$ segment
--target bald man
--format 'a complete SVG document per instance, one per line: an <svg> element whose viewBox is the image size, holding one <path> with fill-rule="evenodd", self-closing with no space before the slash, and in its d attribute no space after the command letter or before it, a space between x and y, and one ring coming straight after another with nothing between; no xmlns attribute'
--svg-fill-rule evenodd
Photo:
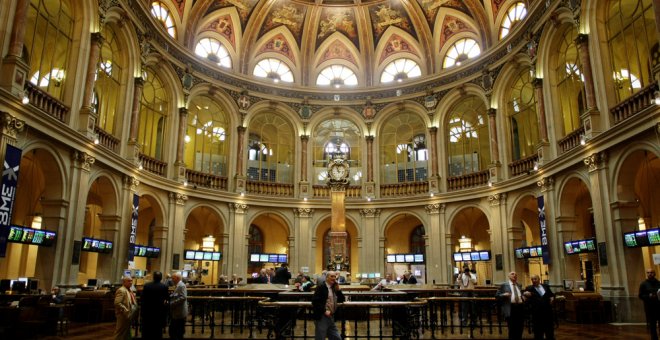
<svg viewBox="0 0 660 340"><path fill-rule="evenodd" d="M554 339L554 317L552 304L554 300L555 295L547 284L542 284L539 275L532 275L531 277L532 285L526 287L525 291L523 294L527 303L531 305L532 322L535 340Z"/></svg>
<svg viewBox="0 0 660 340"><path fill-rule="evenodd" d="M137 304L135 296L131 290L133 279L129 276L124 276L122 279L122 285L115 293L114 303L116 319L116 327L114 337L117 340L131 339L130 331L130 327L137 308Z"/></svg>
<svg viewBox="0 0 660 340"><path fill-rule="evenodd" d="M654 268L646 268L646 279L640 284L639 291L639 298L643 300L645 313L647 321L647 325L651 340L658 340L658 322L660 318L660 302L658 299L658 293L660 290L660 281L656 278L656 274Z"/></svg>

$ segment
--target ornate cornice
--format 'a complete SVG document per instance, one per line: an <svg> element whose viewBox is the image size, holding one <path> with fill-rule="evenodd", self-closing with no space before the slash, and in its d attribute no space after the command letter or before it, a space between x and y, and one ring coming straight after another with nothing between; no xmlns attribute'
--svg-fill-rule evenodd
<svg viewBox="0 0 660 340"><path fill-rule="evenodd" d="M185 194L173 192L169 192L168 197L169 195L170 202L174 202L177 205L184 205L187 200L188 200L188 196Z"/></svg>
<svg viewBox="0 0 660 340"><path fill-rule="evenodd" d="M595 153L584 158L584 164L588 166L589 172L592 172L606 167L606 163L608 158L607 154L604 151L602 152Z"/></svg>
<svg viewBox="0 0 660 340"><path fill-rule="evenodd" d="M2 132L2 134L16 139L17 134L22 131L25 125L24 121L19 119L7 112L0 111L0 121Z"/></svg>
<svg viewBox="0 0 660 340"><path fill-rule="evenodd" d="M434 204L429 204L425 206L425 211L426 209L427 214L432 215L439 214L440 212L440 204L438 203L432 203Z"/></svg>
<svg viewBox="0 0 660 340"><path fill-rule="evenodd" d="M365 209L360 209L359 212L360 216L364 218L370 218L379 217L381 213L381 209L373 208L363 208Z"/></svg>
<svg viewBox="0 0 660 340"><path fill-rule="evenodd" d="M72 155L72 159L76 167L79 167L85 171L89 172L91 169L91 165L95 163L95 158L86 153L76 150L74 150Z"/></svg>
<svg viewBox="0 0 660 340"><path fill-rule="evenodd" d="M312 217L313 213L314 213L314 209L308 208L294 208L293 211L294 215L298 217L304 218L308 218Z"/></svg>

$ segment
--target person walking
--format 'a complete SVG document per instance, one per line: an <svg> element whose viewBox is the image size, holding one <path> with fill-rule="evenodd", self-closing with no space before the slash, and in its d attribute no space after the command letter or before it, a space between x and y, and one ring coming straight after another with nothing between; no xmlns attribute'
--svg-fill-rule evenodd
<svg viewBox="0 0 660 340"><path fill-rule="evenodd" d="M477 281L475 276L470 271L469 267L465 266L464 268L464 272L457 276L456 282L459 286L459 290L466 290L463 292L461 292L461 297L465 297L472 298L474 294L473 293L474 288ZM463 301L461 304L461 309L460 313L461 319L461 325L463 326L467 325L469 316L473 316L471 318L473 324L477 321L473 312L473 301Z"/></svg>
<svg viewBox="0 0 660 340"><path fill-rule="evenodd" d="M133 279L129 276L124 276L122 279L122 285L115 293L114 303L116 320L116 326L114 336L115 340L122 340L131 339L130 328L133 319L137 310L137 305L135 296L131 290L132 283Z"/></svg>
<svg viewBox="0 0 660 340"><path fill-rule="evenodd" d="M162 339L163 331L166 322L167 314L167 306L169 298L168 286L162 282L162 273L156 270L153 274L153 281L144 285L140 299L141 305L140 309L141 313L142 337L145 339Z"/></svg>
<svg viewBox="0 0 660 340"><path fill-rule="evenodd" d="M651 340L658 340L658 322L660 318L660 301L658 295L660 288L660 282L656 277L655 269L649 268L646 271L647 279L640 284L638 297L643 301L647 325Z"/></svg>
<svg viewBox="0 0 660 340"><path fill-rule="evenodd" d="M169 335L170 339L183 339L185 331L185 324L188 313L187 298L187 290L185 285L182 281L182 276L181 272L177 272L172 275L172 280L175 287L173 292L170 296L170 316Z"/></svg>
<svg viewBox="0 0 660 340"><path fill-rule="evenodd" d="M527 303L531 306L532 323L535 340L544 340L542 339L554 340L554 314L552 305L555 297L555 295L547 284L542 284L539 275L532 275L531 277L532 285L527 286L523 294Z"/></svg>
<svg viewBox="0 0 660 340"><path fill-rule="evenodd" d="M324 283L318 285L312 299L312 303L315 322L315 340L323 340L327 338L333 340L341 340L340 333L336 326L334 317L337 309L337 303L343 303L345 300L344 296L337 281L337 273L333 271L326 272L326 278Z"/></svg>
<svg viewBox="0 0 660 340"><path fill-rule="evenodd" d="M499 298L502 304L502 313L507 321L508 329L508 339L513 340L518 340L522 338L524 319L524 313L523 296L521 293L521 288L517 281L517 274L513 271L509 273L509 280L501 285L496 293L496 297Z"/></svg>

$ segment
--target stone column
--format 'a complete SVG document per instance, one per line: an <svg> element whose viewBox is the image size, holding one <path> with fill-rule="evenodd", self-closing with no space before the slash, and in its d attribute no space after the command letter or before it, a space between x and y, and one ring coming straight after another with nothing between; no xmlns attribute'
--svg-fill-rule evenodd
<svg viewBox="0 0 660 340"><path fill-rule="evenodd" d="M170 192L168 195L168 221L172 226L172 228L168 228L168 239L167 250L162 260L166 265L168 269L172 263L173 258L178 255L179 261L179 269L182 269L183 258L184 254L184 244L186 237L187 229L185 211L185 205L188 199L188 196L182 193ZM160 256L163 256L162 251Z"/></svg>
<svg viewBox="0 0 660 340"><path fill-rule="evenodd" d="M358 258L360 272L367 272L371 273L376 272L381 272L384 268L384 263L381 262L384 255L382 251L379 253L373 253L382 248L378 243L380 231L378 226L380 226L380 218L381 210L373 208L366 208L359 211L363 231L362 242L362 246L359 250L359 260ZM355 267L351 268L351 273L357 273Z"/></svg>
<svg viewBox="0 0 660 340"><path fill-rule="evenodd" d="M72 227L66 229L58 242L58 247L60 244L65 248L62 254L64 261L71 261L74 249L74 241L82 239L83 229L75 226L84 226L85 210L89 188L89 182L91 167L95 162L95 158L86 153L74 149L71 155L71 161L70 200L71 204L68 211L67 217L68 225ZM68 266L67 263L64 263L62 279L62 283L69 284L78 284L78 277L79 265L77 264Z"/></svg>
<svg viewBox="0 0 660 340"><path fill-rule="evenodd" d="M28 7L31 0L17 0L16 7L13 18L13 22L9 45L9 49L7 55L3 58L0 80L0 87L4 88L16 96L21 97L24 93L25 82L28 81L29 73L29 65L23 60L22 55L26 26Z"/></svg>
<svg viewBox="0 0 660 340"><path fill-rule="evenodd" d="M141 97L144 85L144 80L140 77L136 77L134 80L133 100L131 112L127 157L129 161L132 161L138 165L140 149L137 141L138 135L139 118L140 114Z"/></svg>
<svg viewBox="0 0 660 340"><path fill-rule="evenodd" d="M569 241L573 240L576 230L576 220L575 216L556 216L553 223L556 225L557 235L557 242L560 247L557 251L557 255L561 265L557 266L556 267L561 280L566 279L574 279L579 276L580 271L579 264L579 260L574 258L574 256L567 256L563 248L563 243ZM554 269L550 274L553 279L557 274ZM554 251L557 247L552 247Z"/></svg>
<svg viewBox="0 0 660 340"><path fill-rule="evenodd" d="M54 285L66 282L62 275L71 264L71 259L62 257L65 249L61 236L54 247L40 247L38 261L39 262L35 269L35 277L40 278L40 289L49 289ZM55 230L60 236L66 234L66 230L65 220L68 212L69 202L61 199L56 199L42 198L40 201L42 209L42 229Z"/></svg>
<svg viewBox="0 0 660 340"><path fill-rule="evenodd" d="M123 269L128 268L128 248L131 229L133 199L133 195L135 194L140 183L135 177L125 175L123 178L123 185L120 197L119 214L120 218L118 231L115 235L115 238L109 239L114 242L115 249L113 253L113 260L116 264L115 272L111 282L116 282L123 274Z"/></svg>
<svg viewBox="0 0 660 340"><path fill-rule="evenodd" d="M585 131L585 137L590 139L602 131L602 126L601 117L596 102L594 81L593 76L588 43L588 35L584 34L579 34L575 40L579 52L580 60L582 67L582 73L584 77L586 101L587 107L586 112L581 113L580 117Z"/></svg>
<svg viewBox="0 0 660 340"><path fill-rule="evenodd" d="M184 106L179 109L179 122L177 134L176 155L176 160L175 165L177 168L177 179L180 183L186 181L186 166L184 160L185 137L186 135L187 120L188 110Z"/></svg>
<svg viewBox="0 0 660 340"><path fill-rule="evenodd" d="M446 258L446 254L442 250L442 244L436 240L442 240L442 235L440 225L440 212L441 204L436 203L426 205L425 209L427 214L429 223L425 228L427 238L426 243L426 252L425 256L427 264L434 263L436 264L433 266L427 265L426 283L436 282L441 283L446 281L446 275L442 268L445 264L449 263Z"/></svg>
<svg viewBox="0 0 660 340"><path fill-rule="evenodd" d="M430 127L429 130L430 139L430 143L426 143L429 147L428 151L429 151L428 159L430 163L431 171L431 175L429 178L429 192L432 194L440 192L438 169L438 160L437 143L437 139L438 127Z"/></svg>
<svg viewBox="0 0 660 340"><path fill-rule="evenodd" d="M124 267L118 268L118 255L114 248L112 253L99 256L97 263L97 278L101 280L101 284L105 279L113 283L116 279L123 268ZM100 230L100 235L101 239L110 240L116 240L119 234L121 227L121 215L114 214L116 215L102 215L98 217L101 223Z"/></svg>
<svg viewBox="0 0 660 340"><path fill-rule="evenodd" d="M151 258L151 266L152 270L158 270L162 272L166 272L169 271L171 263L164 260L169 257L162 255L167 253L167 247L168 235L169 227L165 225L154 225L153 230L152 245L161 249L161 255L157 258Z"/></svg>
<svg viewBox="0 0 660 340"><path fill-rule="evenodd" d="M497 131L497 123L496 118L497 114L497 110L493 108L489 108L487 112L489 122L490 148L491 164L489 165L490 177L491 183L495 183L502 177L501 170L501 165L499 151L499 147Z"/></svg>
<svg viewBox="0 0 660 340"><path fill-rule="evenodd" d="M536 101L536 106L538 121L538 125L540 140L539 145L537 145L538 161L540 165L551 159L547 125L543 92L543 80L540 78L535 78L532 82L534 89L534 93Z"/></svg>
<svg viewBox="0 0 660 340"><path fill-rule="evenodd" d="M366 142L367 146L367 161L366 182L364 183L365 191L365 196L368 198L374 198L376 192L375 187L375 183L373 177L373 148L374 136L369 135L365 137Z"/></svg>
<svg viewBox="0 0 660 340"><path fill-rule="evenodd" d="M93 98L96 74L98 66L101 50L104 40L103 36L99 32L91 33L90 53L86 72L82 102L82 106L80 110L79 116L78 131L82 133L92 140L95 134L95 127L97 124L98 116L98 112L94 111L93 104Z"/></svg>
<svg viewBox="0 0 660 340"><path fill-rule="evenodd" d="M611 233L607 239L599 239L597 226L597 238L600 243L605 241L605 253L608 260L608 266L600 266L601 277L600 288L600 293L618 305L617 322L628 322L644 320L643 307L641 301L637 298L638 288L644 277L641 273L644 273L644 257L652 255L645 255L646 248L628 249L624 246L623 233L638 230L638 202L615 201L611 203L612 217Z"/></svg>
<svg viewBox="0 0 660 340"><path fill-rule="evenodd" d="M247 224L247 211L249 207L247 204L239 203L229 203L229 236L230 242L228 246L228 251L226 259L226 263L229 273L247 273L247 252L249 232Z"/></svg>
<svg viewBox="0 0 660 340"><path fill-rule="evenodd" d="M243 163L244 155L244 139L246 128L242 126L238 126L237 129L236 165L235 182L235 191L239 193L246 193L246 177L243 171L244 167Z"/></svg>
<svg viewBox="0 0 660 340"><path fill-rule="evenodd" d="M310 196L311 190L307 177L308 163L308 147L309 135L300 135L301 145L301 159L300 166L301 170L300 175L300 184L299 182L300 196L306 198Z"/></svg>
<svg viewBox="0 0 660 340"><path fill-rule="evenodd" d="M507 277L508 272L514 270L519 271L523 268L517 268L514 256L514 250L517 244L520 244L522 237L522 230L520 226L510 226L506 221L507 214L506 193L489 195L488 199L491 210L492 222L490 226L491 246L491 253L494 260L492 263L492 270L493 276L491 282L503 282ZM497 256L501 254L502 262L502 269L497 271Z"/></svg>
<svg viewBox="0 0 660 340"><path fill-rule="evenodd" d="M554 223L556 214L555 205L554 177L545 177L538 181L536 186L540 187L544 200L544 204L547 238L548 242L547 247L550 254L551 264L548 265L548 272L550 276L547 278L552 282L562 282L561 269L559 269L564 261L562 258L564 253L563 248L563 240L559 237L558 228Z"/></svg>
<svg viewBox="0 0 660 340"><path fill-rule="evenodd" d="M307 267L311 273L315 273L315 252L312 251L312 245L311 241L313 236L312 232L313 228L312 224L312 220L314 209L308 208L293 208L294 222L293 236L296 241L296 248L290 248L289 253L292 271L296 272L302 270L301 267Z"/></svg>

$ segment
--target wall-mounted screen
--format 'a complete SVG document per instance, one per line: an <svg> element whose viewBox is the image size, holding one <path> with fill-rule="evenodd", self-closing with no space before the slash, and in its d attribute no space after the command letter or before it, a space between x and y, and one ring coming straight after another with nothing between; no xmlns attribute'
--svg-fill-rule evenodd
<svg viewBox="0 0 660 340"><path fill-rule="evenodd" d="M404 263L405 261L405 255L403 254L396 254L396 262L400 263Z"/></svg>
<svg viewBox="0 0 660 340"><path fill-rule="evenodd" d="M151 258L155 258L159 257L160 253L160 248L155 247L151 247L140 245L135 245L134 252L134 256L144 257Z"/></svg>
<svg viewBox="0 0 660 340"><path fill-rule="evenodd" d="M278 254L278 261L276 262L281 263L285 263L289 262L287 260L287 255L285 254Z"/></svg>
<svg viewBox="0 0 660 340"><path fill-rule="evenodd" d="M184 255L184 259L187 260L194 260L195 255L195 251L191 250L185 250Z"/></svg>
<svg viewBox="0 0 660 340"><path fill-rule="evenodd" d="M269 260L268 254L260 254L259 262L268 262L268 258Z"/></svg>
<svg viewBox="0 0 660 340"><path fill-rule="evenodd" d="M471 252L457 252L453 253L453 257L455 262L471 261L490 261L490 251L473 251Z"/></svg>
<svg viewBox="0 0 660 340"><path fill-rule="evenodd" d="M250 262L260 262L260 258L259 254L250 254Z"/></svg>
<svg viewBox="0 0 660 340"><path fill-rule="evenodd" d="M591 239L575 240L564 242L564 248L566 255L570 255L583 253L596 252L596 240L592 238Z"/></svg>
<svg viewBox="0 0 660 340"><path fill-rule="evenodd" d="M423 254L414 254L414 262L417 263L422 263L424 262L424 258Z"/></svg>
<svg viewBox="0 0 660 340"><path fill-rule="evenodd" d="M462 260L462 258L461 253L454 253L453 255L455 263L456 262L461 262Z"/></svg>
<svg viewBox="0 0 660 340"><path fill-rule="evenodd" d="M200 251L192 250L184 250L184 260L195 260L216 261L220 261L222 257L221 252ZM161 250L157 248L152 248L157 250L158 254Z"/></svg>
<svg viewBox="0 0 660 340"><path fill-rule="evenodd" d="M254 254L250 254L250 262L273 263L286 263L288 258L288 254L266 254L252 253Z"/></svg>
<svg viewBox="0 0 660 340"><path fill-rule="evenodd" d="M414 254L410 253L412 254L387 254L386 259L387 263L424 263L424 254Z"/></svg>
<svg viewBox="0 0 660 340"><path fill-rule="evenodd" d="M534 258L538 257L542 257L543 253L542 248L542 246L533 246L531 247L524 247L515 249L515 257L518 259Z"/></svg>
<svg viewBox="0 0 660 340"><path fill-rule="evenodd" d="M269 254L269 258L268 262L275 263L279 262L278 261L278 257L277 254Z"/></svg>
<svg viewBox="0 0 660 340"><path fill-rule="evenodd" d="M480 251L479 254L480 260L483 261L489 261L490 259L490 252L488 251Z"/></svg>
<svg viewBox="0 0 660 340"><path fill-rule="evenodd" d="M219 252L213 252L212 255L212 261L220 261L221 259L221 253Z"/></svg>
<svg viewBox="0 0 660 340"><path fill-rule="evenodd" d="M95 239L91 238L83 237L82 240L82 246L81 250L83 251L103 253L112 253L113 248L113 244L111 241Z"/></svg>
<svg viewBox="0 0 660 340"><path fill-rule="evenodd" d="M660 245L660 228L650 229L639 231L624 233L624 242L627 247L636 247L653 246Z"/></svg>
<svg viewBox="0 0 660 340"><path fill-rule="evenodd" d="M414 254L405 254L405 262L410 263L414 262Z"/></svg>
<svg viewBox="0 0 660 340"><path fill-rule="evenodd" d="M57 233L53 231L46 230L40 229L34 229L26 227L15 225L10 226L9 234L7 240L10 242L20 243L33 245L44 246L52 246L56 238Z"/></svg>
<svg viewBox="0 0 660 340"><path fill-rule="evenodd" d="M210 252L204 252L203 255L203 260L209 261L212 260L212 253Z"/></svg>
<svg viewBox="0 0 660 340"><path fill-rule="evenodd" d="M396 262L396 258L395 255L391 254L388 254L387 257L387 262L390 263L394 263Z"/></svg>

